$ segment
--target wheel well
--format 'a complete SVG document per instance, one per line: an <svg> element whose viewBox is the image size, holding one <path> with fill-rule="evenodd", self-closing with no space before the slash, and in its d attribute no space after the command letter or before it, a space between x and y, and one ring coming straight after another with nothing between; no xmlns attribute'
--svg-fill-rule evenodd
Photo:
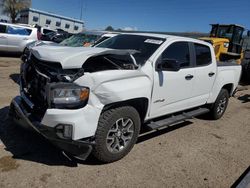
<svg viewBox="0 0 250 188"><path fill-rule="evenodd" d="M229 95L231 95L233 91L232 92L233 88L233 84L227 84L223 86L222 89L226 89L228 91Z"/></svg>
<svg viewBox="0 0 250 188"><path fill-rule="evenodd" d="M108 109L124 106L131 106L135 108L139 114L140 116L141 122L143 123L147 112L148 106L148 101L150 101L146 98L135 98L137 99L132 99L124 101L116 102L111 104L107 104L103 109L103 111L107 110Z"/></svg>

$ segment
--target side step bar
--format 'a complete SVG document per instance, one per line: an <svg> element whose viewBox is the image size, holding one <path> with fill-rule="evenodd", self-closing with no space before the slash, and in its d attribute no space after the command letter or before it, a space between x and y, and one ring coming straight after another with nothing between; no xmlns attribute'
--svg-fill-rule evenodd
<svg viewBox="0 0 250 188"><path fill-rule="evenodd" d="M190 111L184 112L180 114L175 115L168 117L167 118L156 121L152 121L148 124L146 126L150 128L152 130L158 129L160 128L174 124L188 119L192 119L193 117L201 115L209 112L209 109L207 108L200 108Z"/></svg>

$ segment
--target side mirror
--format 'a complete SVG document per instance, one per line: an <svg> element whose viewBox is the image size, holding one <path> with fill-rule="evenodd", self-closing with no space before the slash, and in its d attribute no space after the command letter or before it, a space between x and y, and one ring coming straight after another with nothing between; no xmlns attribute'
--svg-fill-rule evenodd
<svg viewBox="0 0 250 188"><path fill-rule="evenodd" d="M156 66L156 71L173 71L178 72L180 69L180 64L177 60L171 59L161 59L163 60L159 62Z"/></svg>
<svg viewBox="0 0 250 188"><path fill-rule="evenodd" d="M250 31L247 31L247 36L250 37Z"/></svg>

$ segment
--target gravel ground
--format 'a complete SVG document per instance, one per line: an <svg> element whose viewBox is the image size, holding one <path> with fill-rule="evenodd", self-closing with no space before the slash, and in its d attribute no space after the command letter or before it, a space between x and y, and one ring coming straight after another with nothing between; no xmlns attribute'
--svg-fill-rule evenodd
<svg viewBox="0 0 250 188"><path fill-rule="evenodd" d="M250 93L249 86L245 86L237 93L236 97L230 99L230 103L227 111L222 119L217 121L213 121L209 120L205 117L199 118L186 122L140 137L138 142L128 156L121 160L111 164L100 164L92 156L85 162L70 160L49 143L38 135L24 130L16 126L8 119L7 115L11 98L18 94L18 76L20 60L17 58L0 57L0 139L4 143L0 145L0 187L109 187L214 187L231 187L250 165Z"/></svg>

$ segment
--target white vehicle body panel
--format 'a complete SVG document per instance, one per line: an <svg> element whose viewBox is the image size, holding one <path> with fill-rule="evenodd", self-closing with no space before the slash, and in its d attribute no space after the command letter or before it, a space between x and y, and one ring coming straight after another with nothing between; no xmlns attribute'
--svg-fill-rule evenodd
<svg viewBox="0 0 250 188"><path fill-rule="evenodd" d="M89 104L83 108L75 110L55 109L48 109L45 114L41 123L44 125L51 127L55 127L59 124L69 124L73 126L73 133L72 138L73 140L77 140L82 138L86 138L94 135L97 127L97 123L101 112L101 109L92 106L92 105Z"/></svg>
<svg viewBox="0 0 250 188"><path fill-rule="evenodd" d="M199 106L208 103L214 103L222 87L228 84L234 84L230 95L236 89L240 76L241 66L229 66L217 67L214 52L212 46L205 42L198 40L180 37L151 34L142 34L144 35L165 38L167 39L153 55L148 60L144 65L135 70L110 70L91 73L86 73L73 82L81 86L85 86L90 88L90 97L87 105L83 108L76 110L48 109L43 117L42 124L53 127L60 123L68 123L73 125L74 132L73 137L74 140L94 136L98 125L99 116L105 106L113 103L127 101L131 99L144 98L148 100L148 106L146 115L144 121L164 115ZM165 71L159 72L155 71L155 64L161 53L172 43L178 41L183 41L199 43L210 47L212 55L212 63L207 66L182 69L177 72ZM53 62L60 62L64 69L80 68L87 59L94 56L111 52L115 50L96 48L76 48L48 46L39 46L32 48L32 52L38 59ZM185 76L189 74L195 75L193 80L186 80ZM212 78L207 75L211 72L216 72Z"/></svg>
<svg viewBox="0 0 250 188"><path fill-rule="evenodd" d="M213 103L218 95L221 89L226 83L234 85L230 93L230 97L232 95L234 91L237 87L241 76L241 66L218 66L217 71L217 76L214 84L212 90L211 89L209 100L208 98L207 103Z"/></svg>
<svg viewBox="0 0 250 188"><path fill-rule="evenodd" d="M7 31L6 29L6 33L0 33L0 49L1 51L10 52L23 52L23 51L27 44L32 43L32 42L37 40L37 28L26 26L14 24L4 23L0 23L2 25L4 25L8 27L6 28L10 27L23 29L27 29L31 30L31 31L30 35L15 34L7 33Z"/></svg>
<svg viewBox="0 0 250 188"><path fill-rule="evenodd" d="M30 36L17 35L7 34L6 35L6 36L8 40L8 51L13 52L23 52L23 51L27 44L31 43L32 42L36 40L30 38Z"/></svg>
<svg viewBox="0 0 250 188"><path fill-rule="evenodd" d="M1 33L0 34L0 51L5 51L7 46L7 42L8 44L7 39L7 38L5 34Z"/></svg>

